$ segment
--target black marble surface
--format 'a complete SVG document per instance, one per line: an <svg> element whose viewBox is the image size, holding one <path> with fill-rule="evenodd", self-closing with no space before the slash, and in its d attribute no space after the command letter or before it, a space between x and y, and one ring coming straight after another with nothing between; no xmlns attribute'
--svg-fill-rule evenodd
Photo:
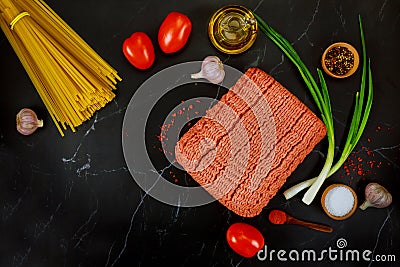
<svg viewBox="0 0 400 267"><path fill-rule="evenodd" d="M400 172L399 90L400 2L396 0L320 1L303 0L267 1L194 1L116 0L59 1L47 0L48 4L60 15L104 58L117 69L123 80L118 86L117 97L74 133L68 132L64 138L60 137L37 93L5 37L0 34L0 76L1 84L0 111L0 266L179 266L400 266L400 218L399 214ZM340 169L323 187L334 181L351 185L363 200L363 188L368 181L376 181L387 187L393 193L393 204L385 209L359 210L346 221L333 221L324 214L317 200L308 207L301 202L301 194L288 201L283 200L282 190L304 179L316 175L320 169L326 149L326 143L322 141L286 182L284 187L258 217L242 219L217 202L200 207L186 208L167 205L152 198L134 182L125 162L121 142L121 128L127 106L135 91L144 81L160 70L178 63L202 59L208 55L217 55L227 64L244 71L251 66L257 66L272 75L315 111L315 106L296 69L273 43L260 33L252 49L240 55L230 56L219 53L209 42L206 32L208 21L214 10L231 3L241 4L255 11L292 43L310 69L318 67L323 50L332 42L343 41L352 42L360 52L360 46L357 16L362 15L368 52L372 62L375 90L374 104L366 130L350 159L364 167L361 175L351 162L347 162L349 170ZM356 262L325 259L321 262L281 262L275 257L273 261L256 258L244 259L231 250L225 239L226 229L235 222L246 222L258 228L264 236L269 250L311 249L318 252L330 247L337 250L337 239L346 239L348 249L371 250L374 255L396 255L396 262ZM156 45L157 31L162 20L171 11L179 11L188 15L194 24L188 45L175 55L164 55ZM346 80L327 79L332 101L338 143L341 144L353 102L353 96L359 85L360 71ZM156 46L156 62L150 70L138 71L129 64L123 56L121 48L123 40L136 31L147 32ZM268 210L278 207L299 218L331 225L335 231L330 234L322 233L297 226L276 226L268 222ZM15 115L23 107L32 107L45 122L45 127L30 136L22 136L15 130Z"/></svg>

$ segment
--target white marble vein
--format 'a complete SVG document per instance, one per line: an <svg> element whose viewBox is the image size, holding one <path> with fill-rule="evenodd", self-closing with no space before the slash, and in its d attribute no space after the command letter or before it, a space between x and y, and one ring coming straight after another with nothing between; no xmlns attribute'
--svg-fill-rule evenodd
<svg viewBox="0 0 400 267"><path fill-rule="evenodd" d="M239 266L243 263L244 259L243 257L235 266L233 263L233 258L231 258L231 265L235 267L237 267Z"/></svg>
<svg viewBox="0 0 400 267"><path fill-rule="evenodd" d="M84 224L80 226L76 232L74 234L72 238L73 240L77 240L76 244L75 244L74 248L77 248L92 231L94 230L97 223L92 221L97 214L98 212L98 200L96 200L96 204L94 209L91 213L89 217L84 223Z"/></svg>
<svg viewBox="0 0 400 267"><path fill-rule="evenodd" d="M208 110L212 108L218 101L218 97L220 93L221 87L222 86L218 86L218 88L215 96L213 100L211 101L210 102L210 106L209 104Z"/></svg>
<svg viewBox="0 0 400 267"><path fill-rule="evenodd" d="M18 199L14 205L7 203L3 205L3 214L2 218L3 222L7 221L14 213L18 208L22 202L24 196L26 195L27 189L26 189L22 195L22 196L18 198Z"/></svg>
<svg viewBox="0 0 400 267"><path fill-rule="evenodd" d="M226 58L226 59L223 60L223 64L226 64L231 58L231 57L229 54Z"/></svg>
<svg viewBox="0 0 400 267"><path fill-rule="evenodd" d="M293 13L295 6L294 2L291 0L289 0L288 3L290 13Z"/></svg>
<svg viewBox="0 0 400 267"><path fill-rule="evenodd" d="M14 258L14 266L18 267L23 265L25 261L28 257L31 252L32 248L30 247L28 247L28 248L23 255L19 254L15 256L14 256L13 260Z"/></svg>
<svg viewBox="0 0 400 267"><path fill-rule="evenodd" d="M122 248L110 266L114 266L118 261L125 251L127 246L129 237L133 227L133 223L137 213L142 205L143 205L145 199L148 195L148 194L156 185L162 176L162 175L172 164L163 169L154 183L142 196L138 204L131 217L129 226L126 234L124 239L124 243ZM112 251L108 252L111 253L111 252Z"/></svg>
<svg viewBox="0 0 400 267"><path fill-rule="evenodd" d="M88 175L87 169L88 171L91 167L91 158L90 154L86 154L87 158L87 162L81 166L81 167L76 170L76 172L78 175L78 177L82 177L82 172L84 172L84 177L88 178L87 177L87 173Z"/></svg>
<svg viewBox="0 0 400 267"><path fill-rule="evenodd" d="M109 119L114 116L116 115L123 114L127 108L127 107L118 108L120 107L119 106L117 102L115 100L115 103L118 109L115 111L108 114L104 116L99 118L97 116L97 112L96 115L94 123L95 124L104 120Z"/></svg>
<svg viewBox="0 0 400 267"><path fill-rule="evenodd" d="M271 68L272 69L268 72L272 75L275 75L280 72L275 72L276 68L277 69L284 64L285 60L285 56L283 53L281 56L281 60L278 64Z"/></svg>
<svg viewBox="0 0 400 267"><path fill-rule="evenodd" d="M104 120L109 119L114 116L117 115L121 114L125 111L127 107L119 108L118 104L115 102L118 108L117 110L99 118L99 112L95 113L93 121L91 125L85 133L82 138L80 142L71 157L64 157L62 158L62 162L66 164L71 163L75 163L77 162L77 158L81 148L84 142L91 132L95 131L95 128L96 124Z"/></svg>
<svg viewBox="0 0 400 267"><path fill-rule="evenodd" d="M318 154L323 158L325 158L325 153L322 152L322 151L316 149L312 150L311 154L312 153L316 153Z"/></svg>
<svg viewBox="0 0 400 267"><path fill-rule="evenodd" d="M400 167L397 163L392 160L381 151L392 151L396 149L400 148L400 144L397 145L393 145L388 147L372 148L367 148L363 146L362 148L355 152L356 153L358 153L362 151L368 150L368 151L377 153L379 155L389 163L396 168L400 168Z"/></svg>
<svg viewBox="0 0 400 267"><path fill-rule="evenodd" d="M174 224L176 221L177 223L178 217L179 219L179 214L181 206L181 198L182 197L178 196L178 201L175 211L173 219Z"/></svg>
<svg viewBox="0 0 400 267"><path fill-rule="evenodd" d="M110 261L111 255L111 253L115 244L115 241L114 241L111 246L108 252L108 255L107 260L105 266L106 267L107 267Z"/></svg>
<svg viewBox="0 0 400 267"><path fill-rule="evenodd" d="M96 113L95 117L92 124L89 128L85 133L75 151L71 157L69 158L62 158L62 161L65 163L75 163L76 161L77 156L86 138L90 133L90 132L95 131L95 125L97 121L97 119L98 113Z"/></svg>
<svg viewBox="0 0 400 267"><path fill-rule="evenodd" d="M74 180L72 178L65 180L65 193L64 198L65 200L69 198L70 198L74 184L75 184Z"/></svg>
<svg viewBox="0 0 400 267"><path fill-rule="evenodd" d="M50 216L48 220L46 221L37 223L33 234L33 238L34 242L35 242L40 238L43 233L47 231L53 221L55 216L60 209L63 203L59 203L54 212ZM31 243L31 245L27 248L23 254L18 253L13 257L14 265L15 266L22 266L28 258L32 250L32 244L34 244L35 243Z"/></svg>
<svg viewBox="0 0 400 267"><path fill-rule="evenodd" d="M260 66L262 62L263 62L266 55L267 47L267 40L265 39L264 43L264 47L261 49L252 50L252 51L247 54L255 54L256 56L256 57L253 61L246 65L246 69L252 67L256 67Z"/></svg>
<svg viewBox="0 0 400 267"><path fill-rule="evenodd" d="M111 265L111 267L115 265L123 254L124 253L127 246L128 240L133 227L133 223L137 213L139 209L142 205L144 202L144 200L148 194L146 192L141 198L137 206L132 215L130 220L130 224L127 232L124 239L124 244L122 248L117 256ZM111 254L111 251L110 252Z"/></svg>
<svg viewBox="0 0 400 267"><path fill-rule="evenodd" d="M316 6L309 22L306 28L300 35L296 40L296 41L291 44L293 45L295 44L303 38L306 37L312 47L313 46L315 45L310 41L308 37L308 33L315 20L315 18L319 11L320 1L321 0L318 0L316 4Z"/></svg>
<svg viewBox="0 0 400 267"><path fill-rule="evenodd" d="M262 1L259 1L253 10L254 13L260 6L261 6L264 1L265 0L260 0Z"/></svg>
<svg viewBox="0 0 400 267"><path fill-rule="evenodd" d="M371 259L375 258L374 257L375 253L377 248L378 247L381 235L383 229L389 220L391 220L391 213L392 213L394 208L392 207L388 212L386 217L379 230L376 238L376 242L372 251ZM372 265L373 261L374 260L372 260L371 261L368 266L369 267Z"/></svg>
<svg viewBox="0 0 400 267"><path fill-rule="evenodd" d="M39 222L36 226L34 233L34 238L35 240L39 239L42 234L47 230L53 221L56 214L58 212L62 205L62 203L59 203L53 214L51 214L48 220L44 222Z"/></svg>
<svg viewBox="0 0 400 267"><path fill-rule="evenodd" d="M343 8L341 4L338 6L340 7L336 7L335 5L335 10L338 17L340 23L343 29L346 31L346 21L343 15Z"/></svg>
<svg viewBox="0 0 400 267"><path fill-rule="evenodd" d="M128 172L128 168L124 166L122 167L120 167L112 169L105 169L97 171L93 171L87 172L86 176L98 176L102 174L109 174L119 172ZM139 174L143 174L145 173L141 173Z"/></svg>
<svg viewBox="0 0 400 267"><path fill-rule="evenodd" d="M400 144L396 144L398 145L394 145L389 147L383 147L375 149L372 151L376 152L388 150L393 150L399 148L400 148Z"/></svg>
<svg viewBox="0 0 400 267"><path fill-rule="evenodd" d="M385 14L384 10L387 4L388 0L385 0L381 6L378 16L379 16L379 20L382 22L384 18Z"/></svg>
<svg viewBox="0 0 400 267"><path fill-rule="evenodd" d="M342 127L346 127L346 125L341 119L337 119L337 117L333 115L334 116L332 116L335 122L336 123L342 126ZM337 113L335 111L332 113Z"/></svg>
<svg viewBox="0 0 400 267"><path fill-rule="evenodd" d="M378 154L393 166L397 168L399 168L400 167L397 163L392 160L381 151L394 150L400 147L400 144L399 144L397 145L396 145L388 147L384 147L373 149L372 152L376 152Z"/></svg>
<svg viewBox="0 0 400 267"><path fill-rule="evenodd" d="M27 194L29 192L32 190L31 186L33 177L30 181L29 183L26 187L21 195L14 204L11 204L7 203L3 205L3 213L2 218L3 222L7 221L9 218L13 216L16 211L17 211L23 200Z"/></svg>

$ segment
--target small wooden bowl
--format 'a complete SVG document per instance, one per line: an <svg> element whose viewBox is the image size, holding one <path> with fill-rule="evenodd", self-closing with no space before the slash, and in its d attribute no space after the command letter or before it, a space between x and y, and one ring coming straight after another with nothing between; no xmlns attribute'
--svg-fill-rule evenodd
<svg viewBox="0 0 400 267"><path fill-rule="evenodd" d="M351 45L347 43L343 42L338 42L329 46L324 52L322 56L321 61L322 67L325 72L332 77L337 78L345 78L350 76L355 73L359 65L360 60L359 55L356 49ZM334 73L331 72L327 67L325 63L325 58L328 52L333 48L338 46L347 48L354 56L354 63L352 69L349 70L346 74L342 75L338 75Z"/></svg>
<svg viewBox="0 0 400 267"><path fill-rule="evenodd" d="M358 203L357 196L354 190L350 187L346 185L342 184L332 184L325 189L322 195L321 200L322 207L325 213L331 218L335 220L344 220L348 218L353 215L356 210L358 206ZM352 209L345 215L343 216L336 216L331 214L327 209L325 205L325 199L328 192L335 187L344 187L348 189L352 194L354 198L354 201Z"/></svg>

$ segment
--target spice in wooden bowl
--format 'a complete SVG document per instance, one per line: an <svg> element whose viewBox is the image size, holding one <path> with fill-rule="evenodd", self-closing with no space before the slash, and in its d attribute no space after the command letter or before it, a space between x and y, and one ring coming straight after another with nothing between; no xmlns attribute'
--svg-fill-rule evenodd
<svg viewBox="0 0 400 267"><path fill-rule="evenodd" d="M322 56L322 61L321 59L322 66L325 72L329 75L336 78L344 78L348 77L354 73L357 69L359 64L359 56L357 50L351 45L347 43L342 42L338 42L331 45L326 49Z"/></svg>
<svg viewBox="0 0 400 267"><path fill-rule="evenodd" d="M326 214L333 219L338 220L343 220L349 218L355 211L357 209L358 203L356 194L352 188L346 185L342 184L333 184L325 189L322 196L321 201L322 206Z"/></svg>

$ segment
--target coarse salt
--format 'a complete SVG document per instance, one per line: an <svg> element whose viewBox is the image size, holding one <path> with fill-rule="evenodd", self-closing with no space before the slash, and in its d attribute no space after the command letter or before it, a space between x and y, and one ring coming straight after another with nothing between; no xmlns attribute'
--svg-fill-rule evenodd
<svg viewBox="0 0 400 267"><path fill-rule="evenodd" d="M331 215L340 217L345 215L349 213L352 209L354 205L355 200L353 195L351 191L347 188L342 186L337 186L328 191L328 192L325 197L325 206L327 210Z"/></svg>

